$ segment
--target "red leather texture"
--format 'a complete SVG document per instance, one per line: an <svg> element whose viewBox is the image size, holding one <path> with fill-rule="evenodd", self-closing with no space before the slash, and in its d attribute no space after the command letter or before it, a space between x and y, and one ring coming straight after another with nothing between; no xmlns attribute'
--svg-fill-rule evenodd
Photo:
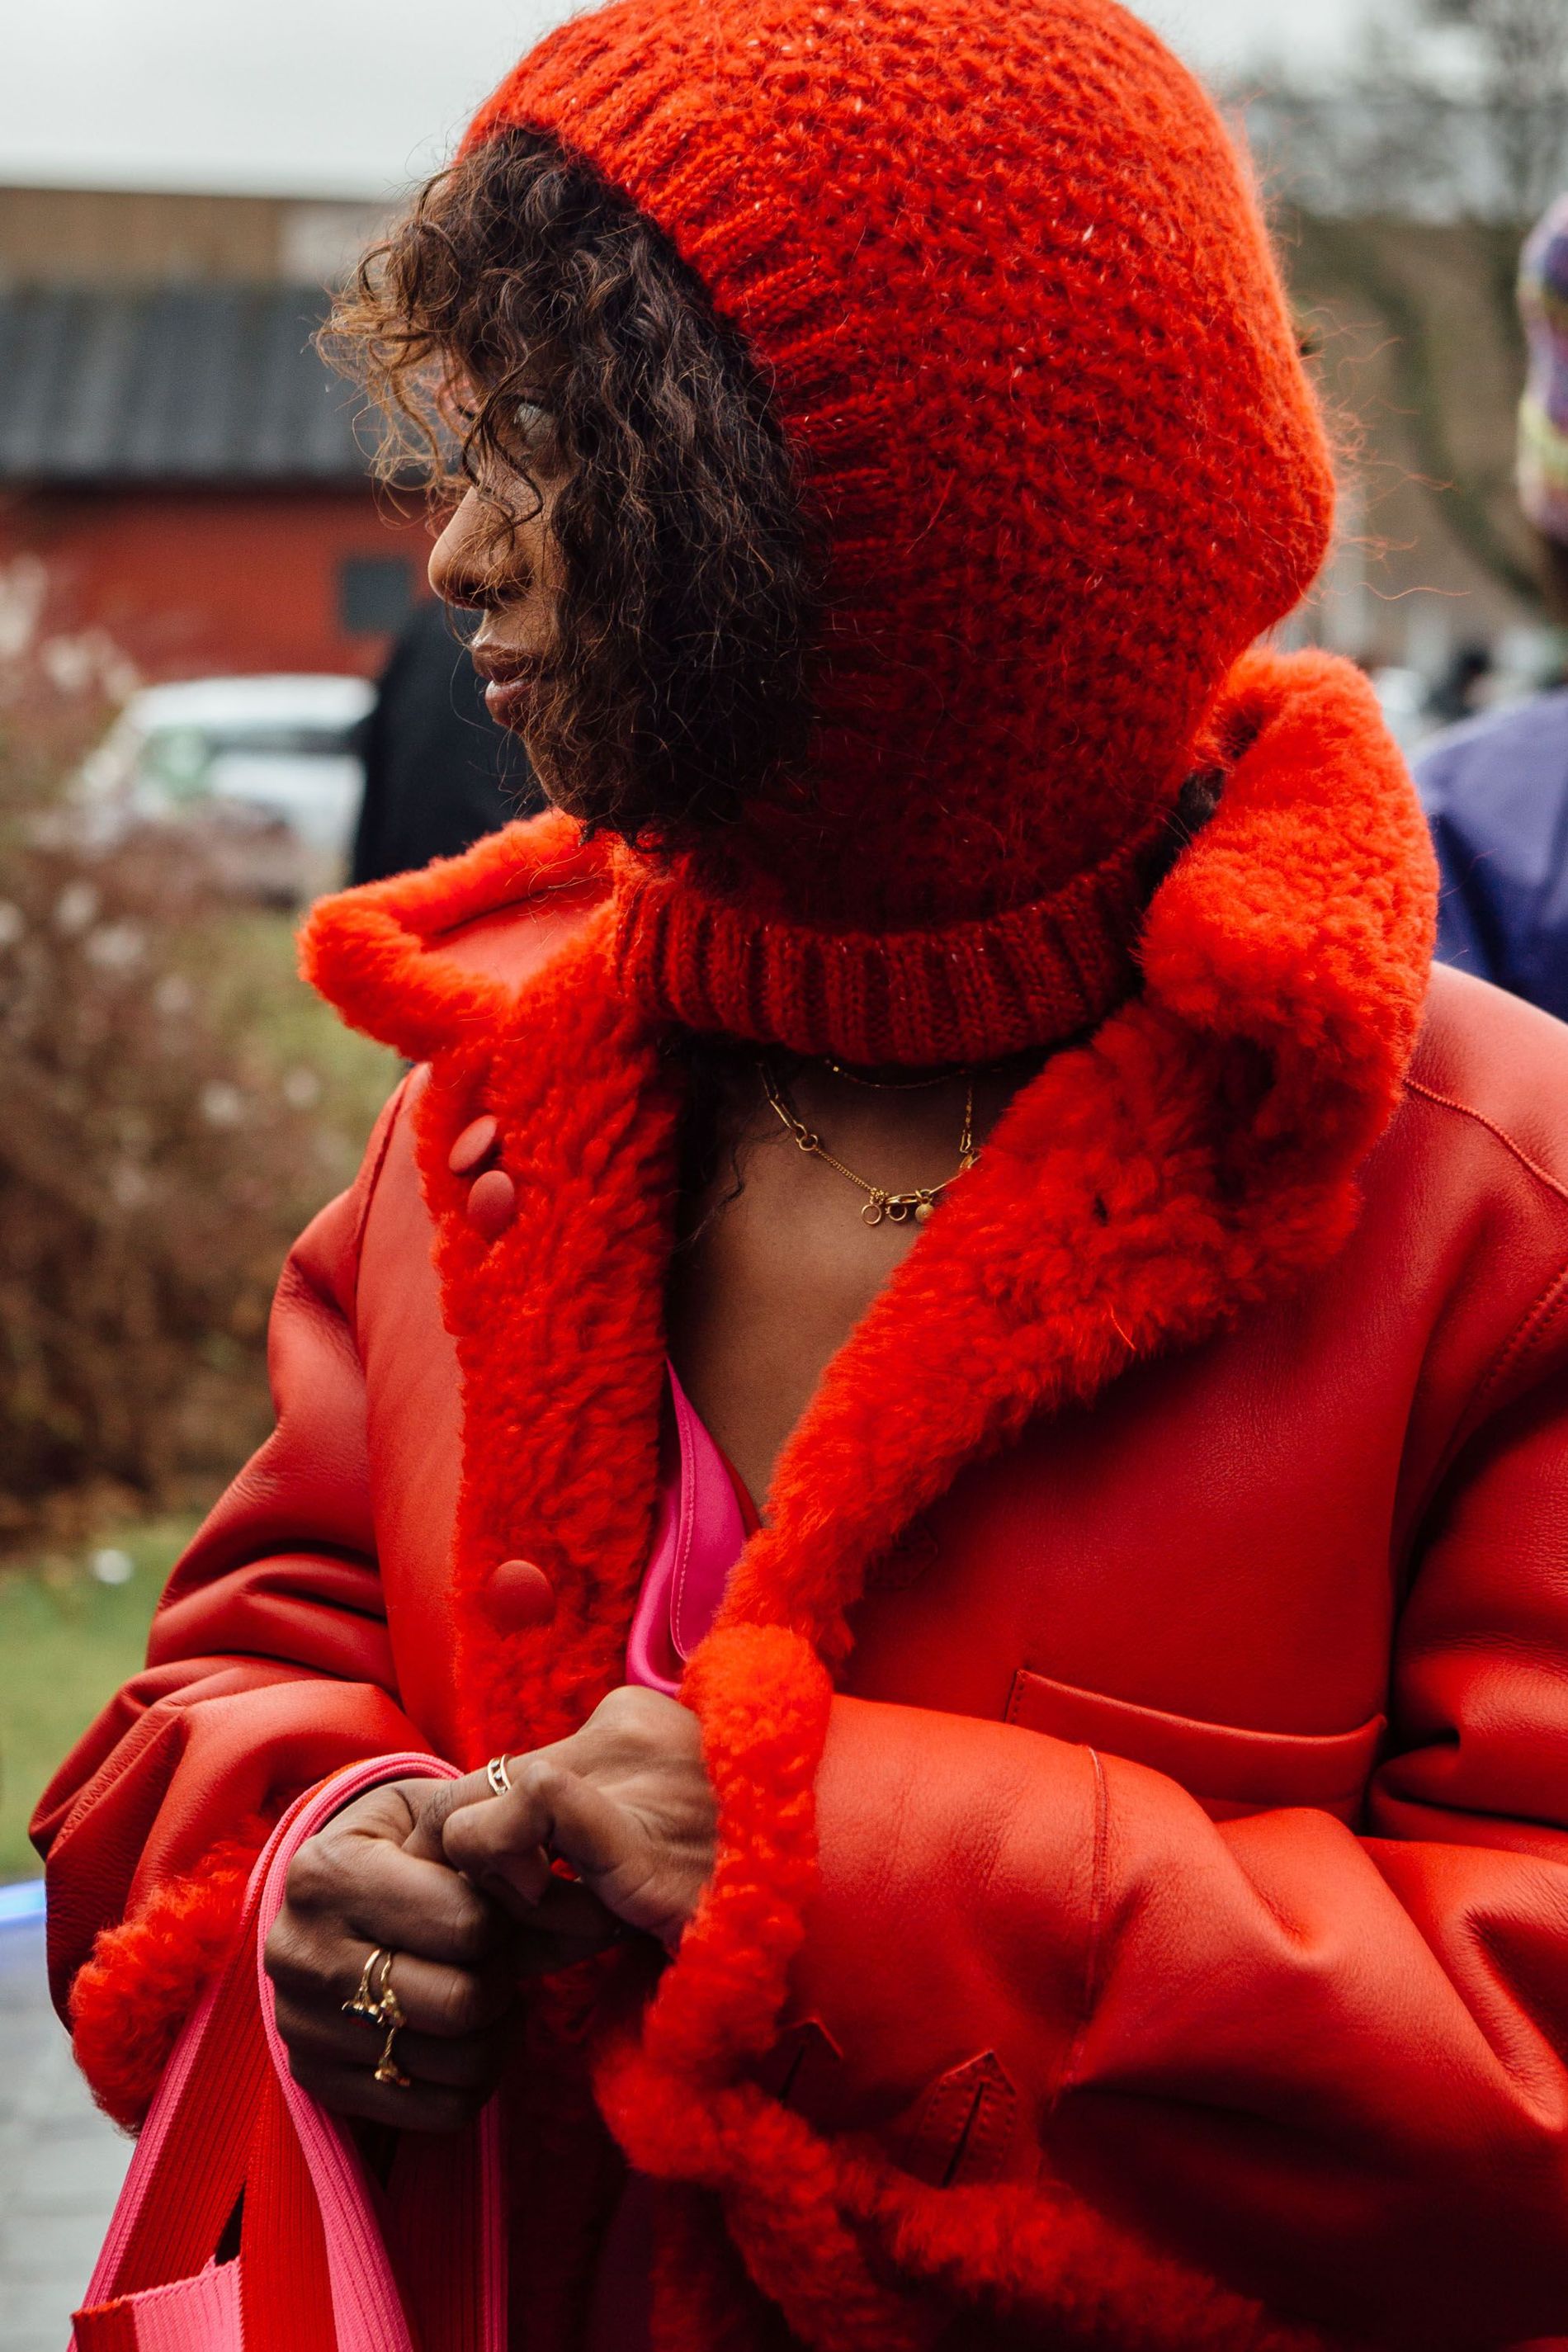
<svg viewBox="0 0 1568 2352"><path fill-rule="evenodd" d="M926 2206L874 2197L904 2261L962 2296L1009 2277L1029 2236L1070 2210L1336 2338L1459 2352L1568 2335L1568 1034L1479 984L1438 973L1401 1108L1361 1171L1362 1212L1343 1246L1292 1286L1123 1371L1089 1403L1026 1418L881 1545L851 1618L816 1792L818 1873L788 1979L795 2060L772 2077L788 2113L848 2150L873 2144L950 2219L939 2253ZM425 1080L413 1080L380 1130L360 1184L304 1236L280 1286L272 1352L280 1426L182 1562L154 1628L150 1664L63 1767L38 1820L52 1879L54 1961L61 1993L100 1929L140 1909L237 1827L353 1756L413 1744L466 1759L470 1698L453 1660L483 1660L482 1609L462 1619L450 1564L463 1504L462 1433L477 1418L569 1497L583 1457L555 1423L522 1424L462 1380L430 1260L433 1215L470 1251L450 1144L475 1114L471 1076L416 1169ZM520 1517L496 1526L488 1566L539 1554L561 1603L518 1641L563 1647L594 1570ZM1185 2334L1089 2333L1091 2258L1069 2329L1021 2322L1020 2343L1298 2343L1195 2318ZM579 1415L571 1429L632 1486L652 1456L656 1388L647 1420L611 1446ZM506 1329L554 1376L552 1333L521 1317ZM503 1117L501 1144L528 1203L540 1178ZM595 1167L582 1213L622 1248Z"/></svg>

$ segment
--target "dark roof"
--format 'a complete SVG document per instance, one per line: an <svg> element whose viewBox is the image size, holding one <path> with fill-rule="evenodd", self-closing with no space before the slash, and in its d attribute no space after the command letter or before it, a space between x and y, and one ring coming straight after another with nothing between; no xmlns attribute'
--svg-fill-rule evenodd
<svg viewBox="0 0 1568 2352"><path fill-rule="evenodd" d="M329 370L310 346L329 299L316 288L205 285L127 289L56 287L0 289L0 480L17 482L342 482L365 479L368 461L352 429L358 395Z"/></svg>

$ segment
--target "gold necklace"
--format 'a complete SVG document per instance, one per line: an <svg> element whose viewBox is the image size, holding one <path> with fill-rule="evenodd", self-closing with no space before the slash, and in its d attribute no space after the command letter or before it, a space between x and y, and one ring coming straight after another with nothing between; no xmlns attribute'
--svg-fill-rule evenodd
<svg viewBox="0 0 1568 2352"><path fill-rule="evenodd" d="M970 1078L973 1073L969 1069L961 1067L938 1071L934 1074L894 1078L876 1078L844 1065L830 1056L823 1055L822 1064L830 1073L850 1084L867 1090L901 1092L927 1090L935 1087L950 1084L959 1077Z"/></svg>
<svg viewBox="0 0 1568 2352"><path fill-rule="evenodd" d="M950 1179L938 1185L900 1192L877 1185L849 1168L827 1150L820 1137L799 1118L783 1086L764 1061L760 1063L759 1069L767 1100L802 1153L817 1158L868 1196L860 1213L863 1223L875 1228L886 1220L899 1224L911 1218L921 1224L930 1220L937 1202L955 1179ZM960 1163L956 1175L972 1169L977 1156L973 1134L974 1086L972 1075L966 1080L966 1095L959 1146Z"/></svg>

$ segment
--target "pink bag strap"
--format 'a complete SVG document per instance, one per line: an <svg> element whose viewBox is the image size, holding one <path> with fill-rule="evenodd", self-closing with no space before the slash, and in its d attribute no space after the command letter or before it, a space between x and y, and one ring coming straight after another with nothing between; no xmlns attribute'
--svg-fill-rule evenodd
<svg viewBox="0 0 1568 2352"><path fill-rule="evenodd" d="M506 2253L497 2103L453 2143L450 2164L426 2167L417 2226L438 2236L442 2258L431 2269L452 2291L415 2333L376 2218L377 2199L349 2130L295 2084L276 2025L273 1992L261 1960L267 1935L282 1905L289 1866L299 1848L356 1796L389 1780L458 1778L457 1768L413 1752L368 1759L306 1793L280 1821L251 1874L236 1955L187 2023L144 2127L87 2297L80 2336L91 2309L204 2270L242 2187L247 2202L240 2260L248 2348L259 2334L302 2351L312 2336L311 2275L322 2267L334 2352L506 2352Z"/></svg>

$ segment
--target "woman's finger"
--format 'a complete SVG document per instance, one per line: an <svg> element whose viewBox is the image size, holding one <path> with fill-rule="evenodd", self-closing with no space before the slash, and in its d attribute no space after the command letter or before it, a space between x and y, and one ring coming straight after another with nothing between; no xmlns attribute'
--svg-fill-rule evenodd
<svg viewBox="0 0 1568 2352"><path fill-rule="evenodd" d="M409 1784L398 1784L398 1794L406 1801L413 1820L403 1839L404 1850L416 1858L440 1863L443 1853L444 1823L453 1811L489 1797L495 1792L486 1771L480 1769L454 1781L416 1783L417 1794L412 1791Z"/></svg>
<svg viewBox="0 0 1568 2352"><path fill-rule="evenodd" d="M482 2032L500 2022L514 2003L515 1974L509 1953L499 1953L476 1970L456 1970L391 1946L378 1948L392 1951L391 1983L407 2023L423 2032L449 2040ZM318 2009L323 2016L358 2022L349 2012L376 1948L344 1937L321 1944L281 1940L276 1951L268 1945L268 1971L278 1990L296 2006ZM382 1970L377 1968L376 1989L382 1989Z"/></svg>
<svg viewBox="0 0 1568 2352"><path fill-rule="evenodd" d="M306 2053L317 2065L363 2069L373 2074L385 2044L387 2028L332 2009L295 2002L290 1997L279 1994L277 2005L279 2030L291 2053ZM498 2080L506 2045L506 2028L500 2024L458 2038L440 2038L405 2026L396 2032L394 2054L400 2070L416 2079L453 2087L477 2087Z"/></svg>
<svg viewBox="0 0 1568 2352"><path fill-rule="evenodd" d="M641 1865L646 1851L646 1833L627 1810L542 1750L517 1766L510 1792L458 1809L446 1822L443 1843L448 1863L482 1885L498 1880L536 1905L546 1892L551 1873L539 1863L545 1847L564 1859L616 1907L605 1884Z"/></svg>
<svg viewBox="0 0 1568 2352"><path fill-rule="evenodd" d="M623 1926L587 1885L552 1871L538 1901L528 1906L524 1916L527 1931L591 1943L615 1938Z"/></svg>
<svg viewBox="0 0 1568 2352"><path fill-rule="evenodd" d="M612 1947L625 1938L627 1928L587 1886L552 1874L550 1884L538 1905L525 1904L496 1885L497 1900L506 1900L520 1922L511 1947L511 1959L519 1978L548 1975Z"/></svg>
<svg viewBox="0 0 1568 2352"><path fill-rule="evenodd" d="M445 1823L456 1812L495 1799L497 1793L488 1768L447 1782L391 1784L414 1818L404 1840L405 1850L422 1859L440 1861L443 1857ZM499 1759L514 1775L531 1762L558 1763L574 1769L582 1759L584 1732L581 1731L514 1760L504 1756Z"/></svg>
<svg viewBox="0 0 1568 2352"><path fill-rule="evenodd" d="M310 2053L290 2049L290 2070L297 2083L333 2114L356 2117L396 2129L440 2134L457 2132L473 2120L490 2094L489 2084L458 2087L411 2078L406 2086L375 2082L373 2066L356 2067L332 2060L319 2061Z"/></svg>
<svg viewBox="0 0 1568 2352"><path fill-rule="evenodd" d="M329 1919L370 1944L408 1951L433 1961L474 1967L494 1949L504 1933L504 1922L495 1907L450 1867L415 1856L384 1836L329 1832L303 1845L289 1869L287 1908L297 1920Z"/></svg>

